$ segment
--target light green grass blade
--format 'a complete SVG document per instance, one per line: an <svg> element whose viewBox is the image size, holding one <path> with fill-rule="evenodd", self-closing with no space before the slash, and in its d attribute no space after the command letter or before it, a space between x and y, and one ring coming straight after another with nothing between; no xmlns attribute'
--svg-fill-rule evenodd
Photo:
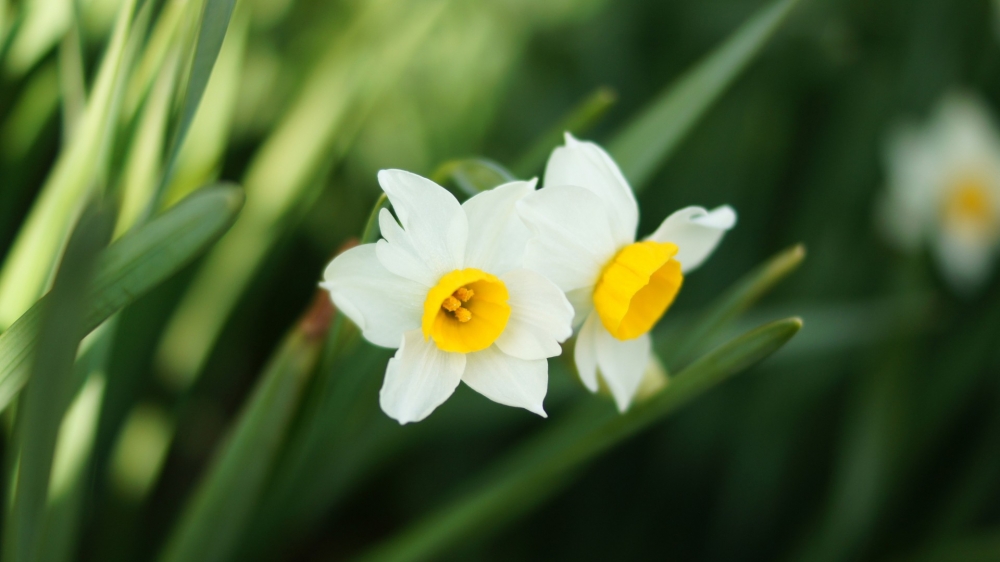
<svg viewBox="0 0 1000 562"><path fill-rule="evenodd" d="M135 0L126 0L120 10L115 30L101 65L87 109L75 137L60 155L19 233L0 271L0 329L5 329L22 314L44 293L54 264L64 244L71 225L98 178L103 175L102 166L109 156L111 140L115 130L117 99L134 42L128 40L132 28Z"/></svg>
<svg viewBox="0 0 1000 562"><path fill-rule="evenodd" d="M173 175L163 201L163 207L168 207L187 196L195 189L217 178L229 141L233 117L241 92L243 65L251 25L250 3L245 2L238 5L232 16L232 20L221 51L202 99L176 160Z"/></svg>
<svg viewBox="0 0 1000 562"><path fill-rule="evenodd" d="M117 311L182 268L219 238L233 222L243 203L243 192L236 186L221 185L202 190L138 229L119 239L102 254L93 286L87 299L86 328L92 330ZM0 410L7 407L27 380L29 360L38 342L38 328L46 298L42 299L0 336Z"/></svg>
<svg viewBox="0 0 1000 562"><path fill-rule="evenodd" d="M250 164L245 181L248 196L246 208L233 229L205 261L169 323L155 358L165 383L176 389L185 389L194 381L232 310L264 258L280 237L289 218L315 181L320 169L330 166L346 152L363 121L383 93L403 71L417 47L428 35L447 4L447 0L439 0L403 10L391 9L395 4L382 1L364 3L354 26L335 41L313 69L295 103Z"/></svg>
<svg viewBox="0 0 1000 562"><path fill-rule="evenodd" d="M796 4L797 0L778 0L755 15L695 67L668 88L618 133L607 148L636 192L641 192L656 171L675 150L697 122L758 54Z"/></svg>
<svg viewBox="0 0 1000 562"><path fill-rule="evenodd" d="M73 378L73 365L78 346L86 331L87 302L88 290L96 271L101 250L110 238L114 218L108 212L91 207L84 214L69 240L51 291L41 308L37 338L37 353L32 354L32 378L19 403L15 430L19 453L19 463L10 518L5 519L3 562L34 562L41 549L52 465L61 421L75 389Z"/></svg>
<svg viewBox="0 0 1000 562"><path fill-rule="evenodd" d="M223 443L211 465L183 512L160 558L161 562L224 562L231 556L262 492L268 475L281 450L285 434L297 408L302 391L315 367L329 323L332 306L325 294L319 294L312 309L287 337L266 369L237 420L230 436Z"/></svg>
<svg viewBox="0 0 1000 562"><path fill-rule="evenodd" d="M675 369L690 360L712 342L713 336L717 336L732 322L756 303L788 275L797 269L805 257L805 248L801 245L797 245L781 252L743 277L722 295L694 322L686 323L675 337L660 338L664 343L657 347L657 351L663 361L670 367Z"/></svg>
<svg viewBox="0 0 1000 562"><path fill-rule="evenodd" d="M164 172L148 212L152 213L158 206L164 195L173 173L176 160L201 101L224 41L236 0L206 0L202 14L195 51L189 74L185 82L186 86L179 121L171 139L164 166Z"/></svg>
<svg viewBox="0 0 1000 562"><path fill-rule="evenodd" d="M110 354L115 322L114 317L86 337L81 344L74 369L73 379L75 394L61 421L50 475L43 541L37 562L67 562L75 557L77 544L81 533L81 521L88 493L92 488L90 479L93 447L106 386L107 362Z"/></svg>
<svg viewBox="0 0 1000 562"><path fill-rule="evenodd" d="M6 73L15 77L25 74L48 52L57 44L69 28L73 17L73 0L28 0L20 6L20 24L11 38L6 60Z"/></svg>
<svg viewBox="0 0 1000 562"><path fill-rule="evenodd" d="M798 332L802 325L800 319L792 318L771 323L734 339L704 356L673 378L665 389L647 401L635 405L621 416L607 404L591 401L573 415L557 423L502 462L471 492L432 514L360 559L398 562L432 559L457 543L489 531L538 505L566 482L570 472L596 456L676 410L728 378L747 369L778 350Z"/></svg>

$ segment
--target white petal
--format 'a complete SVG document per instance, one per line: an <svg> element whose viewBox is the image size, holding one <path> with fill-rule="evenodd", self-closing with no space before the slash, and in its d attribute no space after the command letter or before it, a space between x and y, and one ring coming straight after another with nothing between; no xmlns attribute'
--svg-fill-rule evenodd
<svg viewBox="0 0 1000 562"><path fill-rule="evenodd" d="M634 194L618 167L608 154L601 147L591 142L579 141L567 132L565 138L565 146L555 148L545 169L544 187L570 185L586 188L599 196L611 209L615 218L612 225L618 244L626 244L633 241L638 223L638 208Z"/></svg>
<svg viewBox="0 0 1000 562"><path fill-rule="evenodd" d="M597 346L598 330L606 331L595 311L589 315L584 322L578 335L574 350L574 361L583 384L592 392L597 392L598 388L597 371Z"/></svg>
<svg viewBox="0 0 1000 562"><path fill-rule="evenodd" d="M468 231L468 224L466 214L454 196L442 187L423 177L401 170L381 170L378 174L379 183L387 195L413 249L437 277L457 269L462 269Z"/></svg>
<svg viewBox="0 0 1000 562"><path fill-rule="evenodd" d="M584 188L572 186L546 187L521 199L517 204L518 212L532 234L525 255L524 266L543 274L565 291L595 285L602 269L613 256L619 247L612 235L606 206L600 198Z"/></svg>
<svg viewBox="0 0 1000 562"><path fill-rule="evenodd" d="M473 267L495 274L499 274L522 266L523 257L529 234L516 211L515 206L518 200L535 191L536 180L511 182L473 196L462 204L468 218L469 233L465 256L465 267Z"/></svg>
<svg viewBox="0 0 1000 562"><path fill-rule="evenodd" d="M382 208L379 217L380 230L384 240L379 240L376 245L376 255L384 267L395 274L415 281L427 287L433 287L440 276L430 269L423 259L413 246L408 236L399 225L388 209Z"/></svg>
<svg viewBox="0 0 1000 562"><path fill-rule="evenodd" d="M610 389L620 412L626 411L634 398L642 380L647 365L650 359L651 341L649 334L645 334L637 338L623 341L614 338L601 324L596 334L597 361L601 376Z"/></svg>
<svg viewBox="0 0 1000 562"><path fill-rule="evenodd" d="M511 314L507 325L494 344L507 354L525 360L537 360L556 356L561 353L560 343L570 337L572 330L573 309L563 293L556 285L536 272L525 269L516 269L499 276L507 288L510 296L508 302L511 308Z"/></svg>
<svg viewBox="0 0 1000 562"><path fill-rule="evenodd" d="M494 345L485 350L467 355L466 369L461 379L472 388L493 401L504 405L523 408L544 417L548 417L543 408L543 401L546 394L548 377L546 359L524 360L507 355Z"/></svg>
<svg viewBox="0 0 1000 562"><path fill-rule="evenodd" d="M400 348L389 362L380 395L380 405L385 413L402 424L419 421L425 418L435 409L450 397L459 383L466 365L466 355L441 351L432 341L425 341L420 329L406 332L403 336Z"/></svg>
<svg viewBox="0 0 1000 562"><path fill-rule="evenodd" d="M954 232L956 233L943 232L938 235L934 245L934 249L944 277L957 292L967 296L976 292L990 277L996 254L992 243L985 240L976 240L967 233Z"/></svg>
<svg viewBox="0 0 1000 562"><path fill-rule="evenodd" d="M648 239L660 242L671 242L677 245L679 250L675 258L681 263L682 269L685 273L697 268L709 257L721 240L724 234L736 224L736 212L730 206L721 206L709 212L701 207L688 207L672 213Z"/></svg>
<svg viewBox="0 0 1000 562"><path fill-rule="evenodd" d="M574 328L581 325L594 309L593 298L594 286L588 286L572 290L566 292L566 296L574 310L574 317L572 323Z"/></svg>
<svg viewBox="0 0 1000 562"><path fill-rule="evenodd" d="M366 339L376 345L393 348L399 346L403 332L420 327L423 303L426 298L427 289L417 283L394 274L385 269L377 258L374 244L365 244L348 250L339 255L327 266L321 286L330 292L334 304L358 326Z"/></svg>

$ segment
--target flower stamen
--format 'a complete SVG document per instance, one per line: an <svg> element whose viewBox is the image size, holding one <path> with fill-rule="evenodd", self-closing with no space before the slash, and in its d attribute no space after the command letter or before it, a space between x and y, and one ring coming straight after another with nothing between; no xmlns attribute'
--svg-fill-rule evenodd
<svg viewBox="0 0 1000 562"><path fill-rule="evenodd" d="M472 318L472 313L461 305L470 301L474 295L474 291L465 287L460 287L454 291L452 295L447 297L442 303L441 307L445 310L452 313L458 321L464 323L469 322Z"/></svg>

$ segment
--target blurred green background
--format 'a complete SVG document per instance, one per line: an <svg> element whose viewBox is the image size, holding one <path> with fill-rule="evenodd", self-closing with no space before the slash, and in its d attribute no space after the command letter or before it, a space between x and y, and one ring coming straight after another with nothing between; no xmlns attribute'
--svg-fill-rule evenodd
<svg viewBox="0 0 1000 562"><path fill-rule="evenodd" d="M808 249L804 265L729 330L732 336L772 318L800 314L806 327L786 348L752 371L706 393L663 422L549 483L552 499L523 517L501 517L463 537L441 557L456 560L1000 560L1000 281L964 299L951 294L928 255L904 256L883 242L873 216L884 181L883 152L888 130L903 119L924 119L942 95L958 86L1000 104L1000 20L989 0L801 0L770 42L653 175L640 196L643 235L680 206L731 204L740 221L705 267L691 276L662 325L663 338L681 337L696 314L753 266L799 241ZM494 0L238 0L211 79L170 176L164 170L190 50L137 48L115 105L105 173L93 179L122 202L118 231L125 232L128 205L141 210L160 186L163 207L216 178L243 184L248 200L234 228L209 253L117 314L102 370L103 405L94 422L92 452L80 486L77 535L64 559L155 560L196 485L284 335L312 301L323 266L344 242L360 235L379 193L375 171L394 166L430 176L447 160L486 157L524 176L540 175L553 131L587 98L602 108L577 135L603 144L658 95L765 6L757 0ZM363 388L339 409L329 436L320 431L309 470L275 483L252 509L240 537L220 560L347 560L474 487L477 475L586 395L565 368L552 368L547 420L489 402L465 387L423 423L401 429L373 407L388 353L361 345L347 357ZM0 0L0 248L9 253L59 154L78 127L122 0ZM135 10L149 46L175 13L175 43L191 49L201 8L194 0L145 1ZM307 385L293 428L303 427L324 389ZM4 446L9 480L16 443L7 431ZM1 308L5 328L38 297L34 294L14 313Z"/></svg>

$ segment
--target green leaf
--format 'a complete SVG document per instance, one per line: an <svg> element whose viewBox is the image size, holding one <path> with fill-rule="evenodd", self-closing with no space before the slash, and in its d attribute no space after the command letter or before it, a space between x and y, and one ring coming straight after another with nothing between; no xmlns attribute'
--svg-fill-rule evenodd
<svg viewBox="0 0 1000 562"><path fill-rule="evenodd" d="M157 192L148 209L149 214L156 209L163 197L172 177L177 158L209 81L212 71L221 49L235 4L235 0L206 0L202 14L195 53L187 80L179 122L172 136L164 167L164 171Z"/></svg>
<svg viewBox="0 0 1000 562"><path fill-rule="evenodd" d="M723 294L694 323L685 323L682 330L670 337L663 337L658 333L657 353L667 365L674 368L681 366L698 352L704 350L707 345L734 320L752 306L788 275L798 268L805 256L805 248L800 244L784 250L747 274Z"/></svg>
<svg viewBox="0 0 1000 562"><path fill-rule="evenodd" d="M448 5L446 0L437 0L402 9L389 0L362 3L358 14L342 35L337 35L304 80L302 91L248 167L244 184L248 193L247 206L232 230L207 257L168 324L155 359L165 383L176 389L186 389L197 377L235 305L275 243L284 234L321 170L332 166L346 153L365 120L382 96L406 68L418 46L428 37Z"/></svg>
<svg viewBox="0 0 1000 562"><path fill-rule="evenodd" d="M125 235L105 250L100 259L92 288L86 302L85 326L89 332L118 310L175 273L216 241L234 221L243 203L243 191L233 185L220 185L201 190L143 226ZM27 380L29 359L37 345L40 321L48 296L38 302L0 336L0 410L7 407Z"/></svg>
<svg viewBox="0 0 1000 562"><path fill-rule="evenodd" d="M988 532L945 540L924 548L912 555L893 559L901 562L951 562L955 561L968 562L995 562L1000 556L1000 531L993 530Z"/></svg>
<svg viewBox="0 0 1000 562"><path fill-rule="evenodd" d="M101 176L110 154L110 146L114 135L119 95L135 42L128 40L132 31L135 0L128 0L121 5L113 35L99 70L87 108L75 136L61 153L55 164L5 260L0 276L0 329L7 327L30 307L44 292L54 265L67 237L74 218L79 213L91 190Z"/></svg>
<svg viewBox="0 0 1000 562"><path fill-rule="evenodd" d="M695 67L668 88L618 133L608 146L609 151L636 192L641 192L657 169L666 161L697 122L758 54L796 4L797 0L778 0L766 8L762 9Z"/></svg>
<svg viewBox="0 0 1000 562"><path fill-rule="evenodd" d="M250 399L239 416L230 436L223 444L193 496L185 508L160 558L161 562L221 562L228 560L234 548L239 545L241 534L250 517L284 441L285 434L294 414L303 390L317 362L332 308L326 294L319 294L313 309L286 339L259 380Z"/></svg>
<svg viewBox="0 0 1000 562"><path fill-rule="evenodd" d="M768 324L732 340L699 359L672 379L666 388L646 401L635 405L623 415L617 414L608 404L591 400L572 415L557 423L495 466L474 490L433 513L404 532L363 556L362 560L397 561L427 560L441 554L449 547L476 534L493 530L502 523L538 505L570 477L571 472L599 454L668 415L728 378L747 369L778 350L798 332L802 325L800 319L792 318Z"/></svg>
<svg viewBox="0 0 1000 562"><path fill-rule="evenodd" d="M73 377L73 366L80 341L86 333L87 297L100 252L110 238L114 218L105 211L89 207L70 237L51 291L40 309L36 353L32 353L32 378L21 399L15 424L15 441L18 447L19 458L10 517L5 518L3 561L8 562L33 562L42 548L44 524L52 465L61 421L75 389Z"/></svg>
<svg viewBox="0 0 1000 562"><path fill-rule="evenodd" d="M445 162L431 175L431 179L441 185L446 185L450 179L458 188L462 195L466 198L508 182L515 181L516 177L500 164L485 158L471 158Z"/></svg>
<svg viewBox="0 0 1000 562"><path fill-rule="evenodd" d="M530 177L536 174L541 170L553 148L562 143L565 131L576 135L580 135L586 132L598 123L617 100L617 95L613 89L603 86L598 88L569 112L560 122L539 137L523 155L516 162L512 168L520 177Z"/></svg>

